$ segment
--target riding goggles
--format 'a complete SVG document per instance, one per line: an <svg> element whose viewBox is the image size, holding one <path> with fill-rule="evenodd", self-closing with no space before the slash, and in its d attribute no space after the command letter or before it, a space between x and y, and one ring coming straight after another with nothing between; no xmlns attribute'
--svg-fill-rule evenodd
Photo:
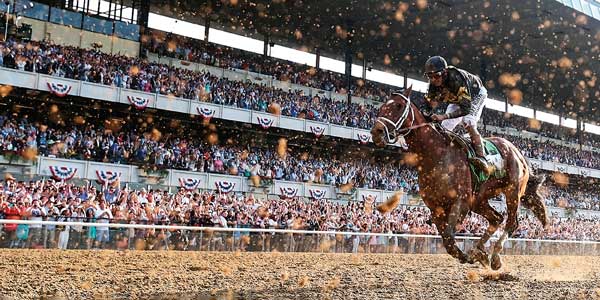
<svg viewBox="0 0 600 300"><path fill-rule="evenodd" d="M436 72L427 72L423 75L427 78L430 79L437 79L441 77L442 77L443 71L438 71Z"/></svg>

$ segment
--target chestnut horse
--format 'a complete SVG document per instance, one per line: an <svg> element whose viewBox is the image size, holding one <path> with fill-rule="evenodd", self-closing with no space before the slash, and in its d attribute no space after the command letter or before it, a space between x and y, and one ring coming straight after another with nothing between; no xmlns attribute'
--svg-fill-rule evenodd
<svg viewBox="0 0 600 300"><path fill-rule="evenodd" d="M493 137L487 139L497 146L503 158L506 175L501 178L491 177L475 190L466 151L455 143L451 143L447 135L441 132L430 123L410 100L411 87L402 94L393 94L390 100L380 107L377 120L371 131L373 142L380 147L395 143L399 136L405 137L409 151L417 155L416 164L421 197L431 212L433 221L442 237L444 246L449 254L463 263L473 263L478 261L485 266L490 266L496 271L502 264L499 254L502 250L504 242L518 228L518 209L520 204L531 210L544 227L548 222L544 201L538 192L538 188L543 183L544 177L533 176L529 164L519 150L511 143L503 138ZM455 240L455 228L471 210L488 220L489 226L474 248L467 254L457 247ZM485 244L504 221L504 217L489 204L488 200L503 193L506 199L507 219L505 231L494 245L491 257L485 251Z"/></svg>

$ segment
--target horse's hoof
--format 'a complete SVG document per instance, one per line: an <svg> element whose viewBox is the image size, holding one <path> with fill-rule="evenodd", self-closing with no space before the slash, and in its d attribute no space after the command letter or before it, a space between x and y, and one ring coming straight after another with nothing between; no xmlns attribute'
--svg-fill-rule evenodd
<svg viewBox="0 0 600 300"><path fill-rule="evenodd" d="M466 263L470 264L474 264L475 262L471 256L469 255L464 254L459 257L459 262L462 264L466 264Z"/></svg>
<svg viewBox="0 0 600 300"><path fill-rule="evenodd" d="M476 248L474 248L469 251L469 255L473 260L477 261L482 264L483 267L489 267L490 265L490 260L488 254L484 251L480 249Z"/></svg>
<svg viewBox="0 0 600 300"><path fill-rule="evenodd" d="M497 270L501 268L502 266L502 260L499 254L497 253L493 253L491 257L491 263L490 268L491 266L492 270Z"/></svg>

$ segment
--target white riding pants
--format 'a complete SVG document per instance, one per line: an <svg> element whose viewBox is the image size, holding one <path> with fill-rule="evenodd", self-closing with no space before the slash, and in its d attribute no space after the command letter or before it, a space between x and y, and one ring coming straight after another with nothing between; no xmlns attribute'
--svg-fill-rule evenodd
<svg viewBox="0 0 600 300"><path fill-rule="evenodd" d="M441 125L445 128L451 131L459 124L476 127L479 120L481 116L487 97L487 90L482 86L478 94L472 99L474 108L472 113L469 114L462 117L451 119L447 119L442 121ZM446 110L446 113L450 113L457 110L461 107L456 104L449 104Z"/></svg>

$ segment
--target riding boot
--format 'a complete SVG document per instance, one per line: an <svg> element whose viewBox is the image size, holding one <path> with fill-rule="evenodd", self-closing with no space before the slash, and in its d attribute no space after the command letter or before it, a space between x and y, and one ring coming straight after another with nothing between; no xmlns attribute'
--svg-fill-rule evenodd
<svg viewBox="0 0 600 300"><path fill-rule="evenodd" d="M472 157L468 160L473 164L487 176L490 176L494 171L494 166L488 162L485 156L484 152L484 148L481 137L479 133L476 129L469 130L470 135L471 139L476 155L476 157Z"/></svg>

